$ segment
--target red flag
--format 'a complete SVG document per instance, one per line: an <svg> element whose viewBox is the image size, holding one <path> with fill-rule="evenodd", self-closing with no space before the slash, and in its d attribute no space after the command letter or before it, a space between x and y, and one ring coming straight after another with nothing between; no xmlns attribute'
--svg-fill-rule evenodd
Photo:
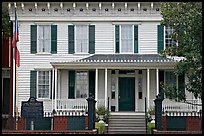
<svg viewBox="0 0 204 136"><path fill-rule="evenodd" d="M16 48L16 63L19 68L20 65L20 53L17 47Z"/></svg>

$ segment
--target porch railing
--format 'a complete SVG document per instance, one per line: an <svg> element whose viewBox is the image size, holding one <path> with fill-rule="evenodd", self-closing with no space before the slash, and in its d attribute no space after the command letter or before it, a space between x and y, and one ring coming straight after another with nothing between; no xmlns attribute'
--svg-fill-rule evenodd
<svg viewBox="0 0 204 136"><path fill-rule="evenodd" d="M198 100L189 99L185 101L189 102L187 103L182 102L178 102L172 101L166 98L167 99L164 99L162 103L162 107L163 111L191 111L189 112L193 111L197 111L197 112L201 110L202 108L202 106L197 105L200 104ZM154 107L155 106L154 101L154 99L150 99L149 101L149 105L150 107ZM193 105L191 104L188 103L192 103L193 103Z"/></svg>
<svg viewBox="0 0 204 136"><path fill-rule="evenodd" d="M88 111L88 103L86 99L57 99L56 102L56 106L57 106L56 110L69 110L71 111L75 110L80 111L78 110ZM98 106L104 106L105 104L105 99L98 99L97 102Z"/></svg>
<svg viewBox="0 0 204 136"><path fill-rule="evenodd" d="M88 111L88 104L86 99L57 99L56 101L57 109L55 110L81 110Z"/></svg>

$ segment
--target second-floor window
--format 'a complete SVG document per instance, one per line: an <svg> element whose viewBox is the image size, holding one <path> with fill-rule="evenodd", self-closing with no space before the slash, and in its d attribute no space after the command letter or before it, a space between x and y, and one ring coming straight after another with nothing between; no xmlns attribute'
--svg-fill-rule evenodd
<svg viewBox="0 0 204 136"><path fill-rule="evenodd" d="M115 53L138 53L138 26L136 25L122 24L124 25L115 25Z"/></svg>
<svg viewBox="0 0 204 136"><path fill-rule="evenodd" d="M37 43L38 47L38 52L48 52L48 54L51 50L51 26L49 25L39 25L38 28L38 45Z"/></svg>
<svg viewBox="0 0 204 136"><path fill-rule="evenodd" d="M57 53L57 25L31 25L30 30L30 51L32 54L39 53Z"/></svg>
<svg viewBox="0 0 204 136"><path fill-rule="evenodd" d="M131 25L121 25L121 53L133 53L133 26Z"/></svg>
<svg viewBox="0 0 204 136"><path fill-rule="evenodd" d="M95 25L68 25L68 52L69 54L80 53L89 53L91 54L95 53Z"/></svg>
<svg viewBox="0 0 204 136"><path fill-rule="evenodd" d="M77 53L88 53L88 26L86 25L80 25L76 26L76 44L75 49Z"/></svg>
<svg viewBox="0 0 204 136"><path fill-rule="evenodd" d="M171 37L175 30L172 28L168 26L166 26L165 29L165 44L166 48L170 47L174 44L176 44L178 43L171 38L173 37Z"/></svg>

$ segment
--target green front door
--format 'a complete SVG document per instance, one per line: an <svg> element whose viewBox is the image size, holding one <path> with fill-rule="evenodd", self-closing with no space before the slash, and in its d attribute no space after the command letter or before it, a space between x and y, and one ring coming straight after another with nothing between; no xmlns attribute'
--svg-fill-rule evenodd
<svg viewBox="0 0 204 136"><path fill-rule="evenodd" d="M135 78L131 77L120 77L119 80L119 111L135 111Z"/></svg>

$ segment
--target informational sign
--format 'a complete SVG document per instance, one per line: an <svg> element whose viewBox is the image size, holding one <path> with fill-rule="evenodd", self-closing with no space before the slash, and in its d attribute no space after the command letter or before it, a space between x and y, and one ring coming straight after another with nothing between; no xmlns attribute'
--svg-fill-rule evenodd
<svg viewBox="0 0 204 136"><path fill-rule="evenodd" d="M22 103L21 110L21 114L23 117L32 118L36 118L43 117L43 112L44 114L43 107L43 102L41 102L37 101L35 97L30 97L28 101L25 102L24 100Z"/></svg>

